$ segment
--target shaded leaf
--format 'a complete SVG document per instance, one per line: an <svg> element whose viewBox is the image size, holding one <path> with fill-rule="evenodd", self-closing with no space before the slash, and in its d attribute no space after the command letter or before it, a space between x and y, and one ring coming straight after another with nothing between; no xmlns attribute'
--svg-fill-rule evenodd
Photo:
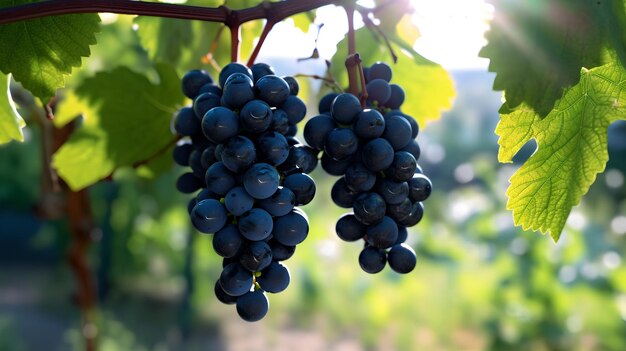
<svg viewBox="0 0 626 351"><path fill-rule="evenodd" d="M537 150L510 179L511 184L506 193L509 197L507 208L512 210L515 223L526 229L539 230L544 233L549 233L556 242L558 240L571 209L578 204L596 178L596 174L603 171L608 160L607 143L607 128L613 122L624 117L626 102L625 91L626 71L621 64L613 63L590 70L582 69L579 83L566 91L562 99L558 100L554 109L543 120L528 107L522 107L508 114L502 115L496 132L500 137L499 143L501 147L499 157L500 162L511 162L512 158L522 145L531 139L536 139L538 146Z"/></svg>
<svg viewBox="0 0 626 351"><path fill-rule="evenodd" d="M151 158L175 139L170 130L171 118L184 99L180 89L180 80L170 65L160 64L157 68L160 80L158 84L153 83L143 76L123 67L117 68L109 72L101 72L83 82L76 90L76 96L91 107L84 124L59 150L54 156L53 163L59 174L69 185L72 189L77 190L94 183L110 174L118 168L131 165Z"/></svg>
<svg viewBox="0 0 626 351"><path fill-rule="evenodd" d="M79 14L75 15L52 16L0 25L0 70L6 74L12 73L14 78L37 97L46 102L55 94L56 89L65 85L65 75L70 74L73 67L81 67L81 58L91 55L89 46L96 43L95 33L98 32L100 20L98 14ZM29 0L0 0L0 8L26 3L34 2Z"/></svg>
<svg viewBox="0 0 626 351"><path fill-rule="evenodd" d="M13 140L22 141L24 140L22 129L25 125L24 121L17 111L14 102L13 102L9 88L10 77L0 73L0 144L3 144Z"/></svg>

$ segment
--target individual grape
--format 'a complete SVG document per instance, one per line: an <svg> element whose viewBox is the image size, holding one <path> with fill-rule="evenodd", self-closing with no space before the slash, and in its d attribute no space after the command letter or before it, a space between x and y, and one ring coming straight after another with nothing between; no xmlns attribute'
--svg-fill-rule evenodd
<svg viewBox="0 0 626 351"><path fill-rule="evenodd" d="M368 193L364 193L358 196L354 201L353 208L355 217L362 223L366 225L370 225L375 224L381 221L385 215L386 207L384 199L376 193L370 192Z"/></svg>
<svg viewBox="0 0 626 351"><path fill-rule="evenodd" d="M224 204L226 208L231 215L237 216L241 216L252 209L254 205L254 198L251 197L243 187L239 186L235 187L228 191L224 198Z"/></svg>
<svg viewBox="0 0 626 351"><path fill-rule="evenodd" d="M391 89L387 81L380 79L374 79L367 82L366 88L368 96L368 100L378 103L380 105L384 105L388 101L391 96Z"/></svg>
<svg viewBox="0 0 626 351"><path fill-rule="evenodd" d="M290 95L290 89L289 84L279 77L274 75L265 75L256 82L255 88L258 98L266 102L271 106L280 106L285 102Z"/></svg>
<svg viewBox="0 0 626 351"><path fill-rule="evenodd" d="M308 234L309 227L308 226L308 221L302 214L295 210L294 210L286 215L274 218L274 225L273 238L281 244L289 246L294 246L304 241Z"/></svg>
<svg viewBox="0 0 626 351"><path fill-rule="evenodd" d="M339 160L345 159L355 154L358 149L358 141L357 137L351 129L347 128L334 128L328 135L325 141L324 152L334 159Z"/></svg>
<svg viewBox="0 0 626 351"><path fill-rule="evenodd" d="M274 223L271 215L264 210L258 208L254 208L239 218L238 223L238 229L242 236L251 241L258 241L263 240L270 236L274 227Z"/></svg>
<svg viewBox="0 0 626 351"><path fill-rule="evenodd" d="M270 197L259 201L257 205L261 208L267 211L270 215L279 217L288 214L295 207L296 201L296 197L294 193L288 188L284 187L279 187L277 191Z"/></svg>
<svg viewBox="0 0 626 351"><path fill-rule="evenodd" d="M270 75L274 75L275 73L274 69L269 65L264 63L256 63L250 67L251 72L252 72L254 83L256 84L259 79L265 76Z"/></svg>
<svg viewBox="0 0 626 351"><path fill-rule="evenodd" d="M253 241L244 246L240 254L240 261L241 265L247 269L252 272L256 272L261 271L270 265L272 261L272 251L270 247L266 242L262 241Z"/></svg>
<svg viewBox="0 0 626 351"><path fill-rule="evenodd" d="M290 126L288 116L286 112L280 109L275 109L272 114L272 121L270 125L270 130L277 132L283 135L287 135L290 129Z"/></svg>
<svg viewBox="0 0 626 351"><path fill-rule="evenodd" d="M231 109L239 109L247 103L255 98L255 94L253 86L253 82L251 78L245 74L241 73L235 73L228 77L223 88L223 94L221 98L222 105Z"/></svg>
<svg viewBox="0 0 626 351"><path fill-rule="evenodd" d="M400 116L404 118L408 121L411 126L411 138L414 139L416 138L419 132L419 126L416 120L410 116L407 115L403 113L399 110L398 109L394 109L389 111L383 117L388 118L392 116Z"/></svg>
<svg viewBox="0 0 626 351"><path fill-rule="evenodd" d="M295 245L285 245L281 243L274 239L267 241L272 250L273 256L273 260L278 261L283 261L291 258L295 251L296 247Z"/></svg>
<svg viewBox="0 0 626 351"><path fill-rule="evenodd" d="M244 241L244 239L241 235L236 225L232 224L226 224L225 226L214 234L212 244L215 251L218 255L227 258L234 257L238 254L241 247Z"/></svg>
<svg viewBox="0 0 626 351"><path fill-rule="evenodd" d="M424 208L422 202L417 202L412 205L411 211L409 215L397 221L397 223L406 227L411 227L419 223L423 216L424 212Z"/></svg>
<svg viewBox="0 0 626 351"><path fill-rule="evenodd" d="M244 175L243 179L243 183L246 190L254 199L264 199L270 197L277 191L279 183L279 175L274 167L266 163L257 163L248 169Z"/></svg>
<svg viewBox="0 0 626 351"><path fill-rule="evenodd" d="M226 304L235 304L237 300L237 296L232 296L226 293L221 286L219 280L215 283L214 289L214 293L218 300L223 303Z"/></svg>
<svg viewBox="0 0 626 351"><path fill-rule="evenodd" d="M372 274L378 273L384 269L387 260L385 251L371 246L366 246L361 252L359 256L359 263L363 271Z"/></svg>
<svg viewBox="0 0 626 351"><path fill-rule="evenodd" d="M351 165L346 169L345 174L345 182L347 187L354 192L364 192L368 191L372 189L376 183L376 174L370 171L364 166L360 163L356 163Z"/></svg>
<svg viewBox="0 0 626 351"><path fill-rule="evenodd" d="M199 95L206 93L211 93L218 96L219 97L221 97L222 93L222 92L221 88L213 83L209 83L204 85L199 89L198 94Z"/></svg>
<svg viewBox="0 0 626 351"><path fill-rule="evenodd" d="M385 200L386 204L391 205L395 205L399 204L408 198L409 192L409 187L407 182L397 182L387 179L382 179L376 183L376 192Z"/></svg>
<svg viewBox="0 0 626 351"><path fill-rule="evenodd" d="M239 135L229 139L224 145L224 148L222 152L222 163L230 170L235 173L240 173L248 169L255 162L256 156L255 144L249 139L243 136Z"/></svg>
<svg viewBox="0 0 626 351"><path fill-rule="evenodd" d="M385 175L391 180L400 182L403 181L407 181L412 178L415 173L417 169L417 162L413 155L408 152L404 151L399 151L394 154L394 158L392 163L389 168L385 170Z"/></svg>
<svg viewBox="0 0 626 351"><path fill-rule="evenodd" d="M359 192L351 190L347 185L345 178L341 178L336 181L331 190L331 198L336 205L343 208L351 208L356 198L359 194Z"/></svg>
<svg viewBox="0 0 626 351"><path fill-rule="evenodd" d="M413 249L409 246L405 244L399 244L393 246L389 251L387 256L389 265L393 270L399 273L404 274L411 272L415 268L416 264L416 255Z"/></svg>
<svg viewBox="0 0 626 351"><path fill-rule="evenodd" d="M307 146L301 145L297 145L290 148L289 155L285 163L280 167L282 171L286 174L290 174L302 172L305 173L310 173L316 168L318 161L317 156L318 152L311 148Z"/></svg>
<svg viewBox="0 0 626 351"><path fill-rule="evenodd" d="M253 322L261 320L267 313L269 309L269 302L264 292L260 290L256 290L247 293L237 299L236 308L239 315L242 319L248 322Z"/></svg>
<svg viewBox="0 0 626 351"><path fill-rule="evenodd" d="M190 107L184 107L179 110L175 117L174 124L174 128L177 133L184 136L189 136L197 134L201 132L200 124L198 120L195 116L194 110Z"/></svg>
<svg viewBox="0 0 626 351"><path fill-rule="evenodd" d="M406 146L401 150L399 151L405 151L409 153L417 160L419 159L421 154L421 150L416 140L415 141L414 139L409 142L407 146Z"/></svg>
<svg viewBox="0 0 626 351"><path fill-rule="evenodd" d="M253 75L249 68L241 64L237 63L230 63L225 66L221 69L219 76L219 85L223 88L225 85L226 81L232 74L237 73L242 73L246 75L253 80Z"/></svg>
<svg viewBox="0 0 626 351"><path fill-rule="evenodd" d="M350 242L356 241L363 238L365 234L366 230L366 226L359 222L356 218L353 213L347 213L340 217L336 224L336 233L340 239Z"/></svg>
<svg viewBox="0 0 626 351"><path fill-rule="evenodd" d="M329 156L324 152L321 158L321 164L322 168L327 173L331 175L338 176L342 176L346 171L349 166L354 162L352 158L347 158L343 160L336 160Z"/></svg>
<svg viewBox="0 0 626 351"><path fill-rule="evenodd" d="M385 106L392 109L397 109L401 106L405 99L405 93L404 91L399 85L395 84L390 84L391 94L390 98L386 101Z"/></svg>
<svg viewBox="0 0 626 351"><path fill-rule="evenodd" d="M277 166L285 162L289 156L290 150L287 140L282 134L275 132L267 132L258 138L256 142L258 147L257 153L258 161L268 163L272 165Z"/></svg>
<svg viewBox="0 0 626 351"><path fill-rule="evenodd" d="M216 162L208 168L205 176L205 180L207 185L207 189L217 194L222 195L226 195L226 193L236 185L236 181L234 176L232 172L226 168L222 162Z"/></svg>
<svg viewBox="0 0 626 351"><path fill-rule="evenodd" d="M295 125L304 119L306 115L306 111L307 111L305 103L299 98L293 95L289 95L284 102L280 107L283 110L287 113L290 124Z"/></svg>
<svg viewBox="0 0 626 351"><path fill-rule="evenodd" d="M203 167L202 162L202 150L194 149L196 150L193 150L189 157L189 167L191 168L192 172L196 177L201 178L204 176L207 168Z"/></svg>
<svg viewBox="0 0 626 351"><path fill-rule="evenodd" d="M257 279L259 286L265 291L272 293L277 293L285 290L288 286L290 282L290 276L289 271L287 267L278 262L272 262L269 266L262 271L261 274Z"/></svg>
<svg viewBox="0 0 626 351"><path fill-rule="evenodd" d="M304 138L308 145L315 149L320 150L324 149L325 141L328 133L337 127L336 123L330 116L324 115L318 115L308 120L304 128L303 134Z"/></svg>
<svg viewBox="0 0 626 351"><path fill-rule="evenodd" d="M332 92L322 97L322 98L319 103L318 108L318 112L321 114L326 113L330 113L331 109L331 105L334 100L339 94L334 92Z"/></svg>
<svg viewBox="0 0 626 351"><path fill-rule="evenodd" d="M193 110L196 117L198 119L201 121L205 114L211 109L215 107L219 107L221 102L221 97L213 93L203 93L199 95L194 99L193 106Z"/></svg>
<svg viewBox="0 0 626 351"><path fill-rule="evenodd" d="M404 118L400 116L392 116L387 118L385 122L385 130L383 136L392 146L396 150L400 150L406 146L412 140L411 135L411 127L408 121Z"/></svg>
<svg viewBox="0 0 626 351"><path fill-rule="evenodd" d="M222 196L218 194L213 193L213 192L206 188L204 188L197 194L196 199L198 202L206 199L210 199L221 200Z"/></svg>
<svg viewBox="0 0 626 351"><path fill-rule="evenodd" d="M283 187L287 188L293 192L295 196L296 200L296 205L305 205L311 202L314 197L316 190L316 186L314 180L306 174L298 173L287 176L283 179Z"/></svg>
<svg viewBox="0 0 626 351"><path fill-rule="evenodd" d="M182 193L188 193L186 194L192 193L200 189L203 185L202 180L197 177L192 173L184 173L177 179L176 186L177 190Z"/></svg>
<svg viewBox="0 0 626 351"><path fill-rule="evenodd" d="M242 127L246 130L253 133L261 133L267 130L273 121L271 108L266 102L259 100L251 100L243 106L239 114Z"/></svg>
<svg viewBox="0 0 626 351"><path fill-rule="evenodd" d="M286 77L282 77L288 84L290 88L290 95L297 95L299 91L299 84L296 78L295 78L291 76L284 76Z"/></svg>
<svg viewBox="0 0 626 351"><path fill-rule="evenodd" d="M396 242L393 244L396 245L401 244L405 242L407 240L408 236L408 232L406 227L402 226L398 226L398 236Z"/></svg>
<svg viewBox="0 0 626 351"><path fill-rule="evenodd" d="M418 201L419 202L426 200L430 196L432 188L432 184L429 178L422 174L414 174L412 178L408 181L409 191L409 198L414 202Z"/></svg>
<svg viewBox="0 0 626 351"><path fill-rule="evenodd" d="M407 197L403 201L398 204L391 205L387 205L387 212L386 210L387 215L397 222L410 215L413 208L413 203Z"/></svg>
<svg viewBox="0 0 626 351"><path fill-rule="evenodd" d="M211 141L215 143L221 143L238 134L239 130L239 124L238 117L229 109L221 106L213 108L206 113L202 119L201 125L203 134Z"/></svg>
<svg viewBox="0 0 626 351"><path fill-rule="evenodd" d="M199 89L204 85L214 83L211 77L205 70L191 70L185 74L182 78L182 90L184 95L191 99L195 98L198 94Z"/></svg>
<svg viewBox="0 0 626 351"><path fill-rule="evenodd" d="M383 62L377 62L371 66L367 71L367 75L366 76L368 81L371 81L375 79L381 79L387 82L390 82L392 77L392 70L390 66Z"/></svg>
<svg viewBox="0 0 626 351"><path fill-rule="evenodd" d="M381 249L386 249L392 246L396 241L398 237L398 230L396 222L392 219L390 217L384 216L382 220L378 223L367 227L366 232L366 239L369 244L374 247Z"/></svg>
<svg viewBox="0 0 626 351"><path fill-rule="evenodd" d="M220 276L219 283L225 293L231 296L241 296L249 292L253 284L253 277L252 273L243 267L240 263L234 262L225 266Z"/></svg>
<svg viewBox="0 0 626 351"><path fill-rule="evenodd" d="M194 149L192 144L188 143L181 143L176 145L173 151L173 158L176 164L183 166L189 166L189 158L191 153Z"/></svg>
<svg viewBox="0 0 626 351"><path fill-rule="evenodd" d="M203 200L197 203L192 210L190 215L192 223L197 230L203 233L214 233L222 229L226 222L227 218L226 208L218 201L213 199L206 199L208 200Z"/></svg>
<svg viewBox="0 0 626 351"><path fill-rule="evenodd" d="M393 161L394 157L394 152L393 148L389 142L382 138L376 138L366 143L364 147L363 146L362 160L365 167L374 172L379 172L389 167Z"/></svg>
<svg viewBox="0 0 626 351"><path fill-rule="evenodd" d="M358 98L351 94L347 93L344 93L337 96L333 101L331 105L331 114L332 118L340 124L348 124L352 123L357 116L362 110L361 108L361 104Z"/></svg>
<svg viewBox="0 0 626 351"><path fill-rule="evenodd" d="M202 168L207 169L214 163L218 161L217 160L215 156L215 152L217 145L213 144L209 144L202 152L201 157L201 162Z"/></svg>
<svg viewBox="0 0 626 351"><path fill-rule="evenodd" d="M356 135L360 138L367 140L373 139L382 136L385 129L385 118L376 110L368 109L358 113L354 126L354 131Z"/></svg>

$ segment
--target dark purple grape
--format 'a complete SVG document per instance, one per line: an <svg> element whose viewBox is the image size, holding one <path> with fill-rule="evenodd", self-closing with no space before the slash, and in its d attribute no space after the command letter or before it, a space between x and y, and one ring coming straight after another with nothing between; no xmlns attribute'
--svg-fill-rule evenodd
<svg viewBox="0 0 626 351"><path fill-rule="evenodd" d="M229 213L235 216L240 216L249 211L254 207L254 198L251 197L243 187L240 186L232 188L225 196L224 199L224 204Z"/></svg>
<svg viewBox="0 0 626 351"><path fill-rule="evenodd" d="M295 245L285 245L281 243L274 239L267 241L272 250L273 256L274 261L283 261L289 259L294 253L296 248Z"/></svg>
<svg viewBox="0 0 626 351"><path fill-rule="evenodd" d="M203 85L213 83L211 76L204 70L191 70L182 77L182 88L183 94L189 98L194 99L198 94L199 90Z"/></svg>
<svg viewBox="0 0 626 351"><path fill-rule="evenodd" d="M264 210L258 208L254 208L239 218L238 223L238 229L242 236L251 241L260 241L266 239L271 234L274 227L273 221L271 215Z"/></svg>
<svg viewBox="0 0 626 351"><path fill-rule="evenodd" d="M406 227L402 226L398 226L398 237L395 244L394 245L402 244L403 243L407 240L408 236L408 232Z"/></svg>
<svg viewBox="0 0 626 351"><path fill-rule="evenodd" d="M391 89L388 82L382 79L374 79L367 82L366 88L368 96L368 100L378 103L378 105L384 105L388 101L391 96Z"/></svg>
<svg viewBox="0 0 626 351"><path fill-rule="evenodd" d="M232 296L241 296L249 292L253 284L253 276L251 272L246 269L239 263L235 262L236 263L231 263L225 266L220 276L219 283L225 293Z"/></svg>
<svg viewBox="0 0 626 351"><path fill-rule="evenodd" d="M178 178L176 183L176 187L179 192L188 194L196 191L203 187L203 184L201 179L197 177L192 173L184 173Z"/></svg>
<svg viewBox="0 0 626 351"><path fill-rule="evenodd" d="M412 140L411 135L411 126L408 121L404 118L400 116L391 116L386 119L385 124L385 130L383 136L392 146L396 150L400 150L408 145L411 140Z"/></svg>
<svg viewBox="0 0 626 351"><path fill-rule="evenodd" d="M201 125L203 134L211 141L217 144L224 142L229 138L238 134L239 132L239 124L238 117L230 109L223 107L215 107L208 111L203 117Z"/></svg>
<svg viewBox="0 0 626 351"><path fill-rule="evenodd" d="M208 189L213 192L220 195L226 195L226 193L236 185L236 181L234 176L232 172L226 168L222 162L216 162L208 168L205 177L206 184Z"/></svg>
<svg viewBox="0 0 626 351"><path fill-rule="evenodd" d="M325 153L323 153L321 159L321 164L322 168L327 173L331 175L338 176L342 176L346 171L349 166L354 162L352 158L348 158L344 160L336 160L332 158Z"/></svg>
<svg viewBox="0 0 626 351"><path fill-rule="evenodd" d="M322 114L313 117L309 119L305 125L303 133L304 138L308 145L315 149L320 150L324 149L325 140L330 132L337 127L336 123L332 118L327 115Z"/></svg>
<svg viewBox="0 0 626 351"><path fill-rule="evenodd" d="M267 130L270 126L273 120L271 108L266 102L259 100L252 100L247 103L244 106L241 110L239 115L240 123L244 129L250 132L259 134Z"/></svg>
<svg viewBox="0 0 626 351"><path fill-rule="evenodd" d="M197 119L201 121L205 114L211 109L215 107L219 107L221 102L221 97L213 93L202 93L196 97L193 103L193 107L194 113Z"/></svg>
<svg viewBox="0 0 626 351"><path fill-rule="evenodd" d="M416 264L416 255L413 249L409 246L405 244L398 244L400 245L395 245L389 250L388 255L388 262L390 267L395 271L399 273L404 274L411 272L415 268Z"/></svg>
<svg viewBox="0 0 626 351"><path fill-rule="evenodd" d="M372 172L360 163L355 163L348 167L345 172L345 181L348 188L354 192L365 192L371 190L374 186L376 182L376 174Z"/></svg>
<svg viewBox="0 0 626 351"><path fill-rule="evenodd" d="M243 247L239 255L241 265L247 269L252 272L256 272L260 271L264 269L270 265L272 261L272 251L269 245L264 241L254 241L250 242Z"/></svg>
<svg viewBox="0 0 626 351"><path fill-rule="evenodd" d="M222 229L226 222L227 218L226 208L217 200L211 199L203 200L197 203L192 210L190 215L192 223L197 230L203 233L214 233Z"/></svg>
<svg viewBox="0 0 626 351"><path fill-rule="evenodd" d="M397 222L406 217L410 215L413 208L413 203L406 197L403 201L398 204L391 205L387 205L387 209L386 211L387 215Z"/></svg>
<svg viewBox="0 0 626 351"><path fill-rule="evenodd" d="M237 300L237 296L232 296L226 293L221 286L218 279L215 284L214 288L214 292L217 299L221 302L225 304L235 304Z"/></svg>
<svg viewBox="0 0 626 351"><path fill-rule="evenodd" d="M332 118L340 124L351 124L357 116L362 110L360 101L357 97L349 93L344 93L337 96L333 101L331 105L331 114Z"/></svg>
<svg viewBox="0 0 626 351"><path fill-rule="evenodd" d="M221 88L213 83L209 83L204 85L199 89L198 94L199 95L206 93L211 93L218 96L219 97L221 97L222 93L222 92Z"/></svg>
<svg viewBox="0 0 626 351"><path fill-rule="evenodd" d="M223 67L219 75L219 83L222 88L224 87L227 80L232 74L237 73L242 73L246 75L252 79L253 77L252 73L249 68L239 63L234 62L230 63Z"/></svg>
<svg viewBox="0 0 626 351"><path fill-rule="evenodd" d="M222 105L231 109L239 109L247 103L255 98L252 79L247 75L243 73L234 73L226 80L221 98Z"/></svg>
<svg viewBox="0 0 626 351"><path fill-rule="evenodd" d="M217 254L225 258L234 257L238 254L241 247L244 241L244 239L241 235L236 225L231 224L227 224L220 230L215 233L213 237L212 244L214 249Z"/></svg>
<svg viewBox="0 0 626 351"><path fill-rule="evenodd" d="M340 239L350 242L356 241L363 238L365 234L366 230L366 226L359 222L356 218L353 213L347 213L340 217L336 224L336 233Z"/></svg>
<svg viewBox="0 0 626 351"><path fill-rule="evenodd" d="M391 247L396 242L398 235L398 230L396 222L392 219L390 217L384 216L382 220L378 223L367 227L366 232L366 239L369 244L377 248L384 249Z"/></svg>
<svg viewBox="0 0 626 351"><path fill-rule="evenodd" d="M409 187L407 182L396 182L389 179L380 179L377 183L375 188L377 193L382 196L385 201L387 205L396 205L401 203L408 198L409 192Z"/></svg>
<svg viewBox="0 0 626 351"><path fill-rule="evenodd" d="M281 78L274 75L265 75L256 82L255 87L257 97L272 106L276 107L282 105L290 95L290 86Z"/></svg>
<svg viewBox="0 0 626 351"><path fill-rule="evenodd" d="M399 151L405 151L411 154L415 159L415 160L419 160L419 158L421 154L421 150L416 140L413 139L408 143L409 144Z"/></svg>
<svg viewBox="0 0 626 351"><path fill-rule="evenodd" d="M290 88L290 94L295 96L296 95L299 93L299 84L296 78L295 78L291 76L286 76L282 77L288 84Z"/></svg>
<svg viewBox="0 0 626 351"><path fill-rule="evenodd" d="M182 107L177 113L175 117L174 124L174 128L177 133L184 136L190 136L198 134L201 132L200 122L198 120L195 116L194 110L190 107Z"/></svg>
<svg viewBox="0 0 626 351"><path fill-rule="evenodd" d="M397 109L401 106L405 99L405 93L404 91L399 85L395 84L390 84L391 94L390 98L386 101L385 106L392 109Z"/></svg>
<svg viewBox="0 0 626 351"><path fill-rule="evenodd" d="M430 196L432 189L432 184L429 178L422 174L417 173L408 181L409 191L409 198L414 202L420 202L426 200Z"/></svg>
<svg viewBox="0 0 626 351"><path fill-rule="evenodd" d="M187 142L183 142L175 146L173 152L173 158L176 164L183 166L189 166L189 158L192 151L194 150L193 145Z"/></svg>
<svg viewBox="0 0 626 351"><path fill-rule="evenodd" d="M370 141L364 146L362 154L362 160L365 167L374 172L378 172L384 170L390 166L394 158L394 152L393 148L389 142L382 138L377 138Z"/></svg>
<svg viewBox="0 0 626 351"><path fill-rule="evenodd" d="M289 270L285 266L278 262L272 262L268 267L263 270L257 280L261 289L271 293L278 293L285 290L288 286L290 282L290 277Z"/></svg>
<svg viewBox="0 0 626 351"><path fill-rule="evenodd" d="M354 126L354 130L356 135L360 138L367 140L377 138L381 136L385 130L385 120L383 116L376 110L368 109L360 112L357 116Z"/></svg>
<svg viewBox="0 0 626 351"><path fill-rule="evenodd" d="M353 208L355 216L360 222L366 225L370 225L375 224L381 221L385 215L386 207L384 199L376 193L371 192L369 193L364 193L358 196L354 201Z"/></svg>
<svg viewBox="0 0 626 351"><path fill-rule="evenodd" d="M287 113L289 122L290 124L295 125L304 119L306 115L306 111L307 111L305 103L299 98L293 95L289 95L284 102L280 107L283 110Z"/></svg>
<svg viewBox="0 0 626 351"><path fill-rule="evenodd" d="M366 246L361 252L359 256L359 263L363 271L367 273L374 274L379 272L383 270L386 264L386 253L384 250L376 248L371 246Z"/></svg>
<svg viewBox="0 0 626 351"><path fill-rule="evenodd" d="M258 207L259 207L267 211L270 215L278 217L285 215L292 211L295 206L296 202L296 197L294 193L288 188L284 187L279 187L278 189L271 197L261 200L257 203Z"/></svg>
<svg viewBox="0 0 626 351"><path fill-rule="evenodd" d="M277 132L283 135L287 135L289 131L291 126L290 127L288 116L286 112L280 109L275 109L272 114L272 121L270 126L270 130Z"/></svg>
<svg viewBox="0 0 626 351"><path fill-rule="evenodd" d="M274 69L269 65L264 63L256 63L250 67L250 69L253 75L254 79L253 79L255 84L261 78L268 75L274 75L275 73Z"/></svg>
<svg viewBox="0 0 626 351"><path fill-rule="evenodd" d="M283 187L290 189L294 194L296 198L296 205L305 205L311 202L314 197L316 190L315 182L310 176L306 174L297 173L288 176L284 178L283 183Z"/></svg>
<svg viewBox="0 0 626 351"><path fill-rule="evenodd" d="M392 163L389 168L385 170L385 174L389 179L400 182L401 181L407 181L412 178L415 173L417 169L417 162L413 155L408 152L404 151L399 151L394 154L394 158Z"/></svg>
<svg viewBox="0 0 626 351"><path fill-rule="evenodd" d="M368 82L377 79L381 79L387 82L390 82L392 77L392 71L391 67L387 64L383 62L377 62L371 66L367 71L367 75L366 75Z"/></svg>
<svg viewBox="0 0 626 351"><path fill-rule="evenodd" d="M334 159L341 160L345 159L355 154L358 148L358 139L352 130L348 128L334 128L328 135L325 141L324 152Z"/></svg>
<svg viewBox="0 0 626 351"><path fill-rule="evenodd" d="M423 216L424 212L424 208L422 202L417 202L412 205L411 211L409 215L397 221L398 224L407 227L411 227L419 223Z"/></svg>
<svg viewBox="0 0 626 351"><path fill-rule="evenodd" d="M359 192L354 191L349 188L344 178L341 178L336 181L331 190L331 198L336 205L343 208L349 208L353 207L355 199L359 194Z"/></svg>
<svg viewBox="0 0 626 351"><path fill-rule="evenodd" d="M319 103L318 108L318 112L321 114L326 113L330 113L331 109L331 107L333 100L340 94L333 92L331 92L322 97L322 98Z"/></svg>
<svg viewBox="0 0 626 351"><path fill-rule="evenodd" d="M304 241L308 234L309 228L307 219L300 213L294 209L292 212L284 216L274 218L274 225L273 238L281 244L289 246L294 246Z"/></svg>
<svg viewBox="0 0 626 351"><path fill-rule="evenodd" d="M207 169L214 163L218 161L215 157L215 150L217 146L216 144L211 143L204 148L201 155L201 164L203 168Z"/></svg>
<svg viewBox="0 0 626 351"><path fill-rule="evenodd" d="M282 134L275 132L267 132L259 137L256 142L258 149L257 151L258 161L268 163L272 165L277 166L285 162L289 155L290 151L288 143L286 139Z"/></svg>
<svg viewBox="0 0 626 351"><path fill-rule="evenodd" d="M224 148L222 152L222 163L230 170L235 173L241 173L243 172L253 165L256 159L256 151L254 143L249 139L240 135L231 138L224 144Z"/></svg>
<svg viewBox="0 0 626 351"><path fill-rule="evenodd" d="M265 294L262 290L258 290L249 292L237 299L236 306L237 312L242 319L248 322L255 322L260 320L267 314L269 307L269 302Z"/></svg>
<svg viewBox="0 0 626 351"><path fill-rule="evenodd" d="M254 199L263 199L268 198L274 194L278 188L279 182L279 175L274 167L266 163L257 163L250 167L243 176L243 183L246 190Z"/></svg>

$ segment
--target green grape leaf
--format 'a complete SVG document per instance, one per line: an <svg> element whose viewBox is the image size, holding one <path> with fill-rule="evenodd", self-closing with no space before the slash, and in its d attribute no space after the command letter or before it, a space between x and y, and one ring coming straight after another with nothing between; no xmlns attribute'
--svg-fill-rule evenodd
<svg viewBox="0 0 626 351"><path fill-rule="evenodd" d="M96 43L95 33L99 31L99 24L100 20L98 14L78 14L46 17L13 23L0 25L0 70L6 74L12 73L14 79L18 81L35 96L46 102L54 96L56 89L65 85L65 75L69 75L74 67L81 67L81 58L90 56L90 46ZM0 0L0 8L9 7L34 1L30 0Z"/></svg>
<svg viewBox="0 0 626 351"><path fill-rule="evenodd" d="M134 21L137 26L137 32L142 45L148 52L151 58L155 61L167 62L174 65L178 63L181 57L183 47L190 45L193 39L192 32L192 22L185 20L144 16L138 16Z"/></svg>
<svg viewBox="0 0 626 351"><path fill-rule="evenodd" d="M543 119L528 106L523 106L507 114L501 115L501 120L496 129L500 139L499 162L511 162L514 155L529 139L536 139L538 146L536 152L527 160L511 178L507 194L509 198L507 208L513 211L514 223L525 229L537 230L550 234L554 241L558 240L571 209L578 204L596 178L596 174L603 171L608 160L607 141L607 128L612 122L624 118L626 110L626 71L620 63L612 63L589 70L582 69L579 83L566 91L561 99L557 101L553 110Z"/></svg>
<svg viewBox="0 0 626 351"><path fill-rule="evenodd" d="M315 15L313 12L309 11L310 12L306 12L300 13L290 17L294 22L294 26L302 31L302 32L307 33L309 30L310 24L314 22L315 20Z"/></svg>
<svg viewBox="0 0 626 351"><path fill-rule="evenodd" d="M16 110L16 106L13 102L9 88L10 76L5 75L0 73L0 144L3 144L13 140L23 141L24 139L22 128L25 127L25 123L23 119Z"/></svg>
<svg viewBox="0 0 626 351"><path fill-rule="evenodd" d="M602 51L607 45L615 49L619 56L623 56L625 42L626 25L623 0L605 0L601 1L571 0L537 1L531 0L489 0L496 7L490 30L486 35L488 43L480 52L480 56L490 59L489 70L497 73L493 86L495 90L504 90L508 107L514 109L523 104L537 112L543 118L549 113L566 88L576 84L579 78L579 72L582 67L591 68L605 64Z"/></svg>
<svg viewBox="0 0 626 351"><path fill-rule="evenodd" d="M455 95L453 82L447 71L440 66L424 58L417 53L413 56L407 56L412 52L405 50L399 50L400 47L393 42L392 44L398 56L397 64L392 63L389 51L384 42L374 37L369 29L361 28L355 32L357 46L357 50L363 60L363 66L369 66L378 61L388 62L394 72L391 82L400 85L405 91L406 98L404 103L401 107L402 111L412 116L422 126L428 122L439 119L442 112L450 108ZM337 52L332 59L330 72L339 85L344 87L348 85L348 79L345 64L345 59L347 51L347 40L345 37L337 46Z"/></svg>
<svg viewBox="0 0 626 351"><path fill-rule="evenodd" d="M180 91L180 81L171 65L159 64L156 68L159 75L159 84L154 84L145 77L121 66L109 72L98 72L94 77L86 79L75 91L76 95L83 103L87 103L90 107L83 126L58 150L53 159L53 166L72 189L77 190L92 184L109 175L120 167L135 165L158 155L173 142L174 138L170 130L170 120L177 109L184 101L184 97Z"/></svg>

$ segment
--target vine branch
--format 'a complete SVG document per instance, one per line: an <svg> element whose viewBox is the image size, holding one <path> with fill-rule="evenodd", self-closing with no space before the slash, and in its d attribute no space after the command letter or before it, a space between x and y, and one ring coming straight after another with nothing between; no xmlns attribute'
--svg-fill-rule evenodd
<svg viewBox="0 0 626 351"><path fill-rule="evenodd" d="M348 55L345 63L348 74L349 82L349 89L350 93L358 97L359 95L358 80L357 73L358 55L356 52L356 44L354 24L354 15L355 11L354 6L350 5L346 5L344 8L346 12L348 21L348 31L347 35L348 43Z"/></svg>
<svg viewBox="0 0 626 351"><path fill-rule="evenodd" d="M309 11L327 5L335 4L336 0L310 0L306 1L294 0L288 0L279 2L263 3L253 7L237 10L233 10L223 6L217 7L205 7L185 5L125 0L49 0L0 9L0 24L4 24L55 15L107 12L120 14L152 16L192 20L198 20L224 23L228 25L231 17L235 17L240 24L254 20L266 18L267 13L272 13L278 21L299 13Z"/></svg>

